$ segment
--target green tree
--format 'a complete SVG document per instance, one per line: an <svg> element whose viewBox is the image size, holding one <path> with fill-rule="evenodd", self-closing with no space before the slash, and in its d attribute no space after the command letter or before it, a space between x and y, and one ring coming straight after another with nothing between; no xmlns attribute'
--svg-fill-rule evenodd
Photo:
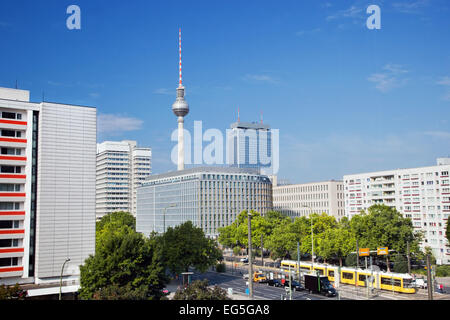
<svg viewBox="0 0 450 320"><path fill-rule="evenodd" d="M27 295L27 291L20 288L19 283L18 285L17 283L13 286L0 285L0 300L11 300L9 299L18 300L24 300Z"/></svg>
<svg viewBox="0 0 450 320"><path fill-rule="evenodd" d="M379 247L388 247L399 253L406 254L407 242L410 242L410 252L418 252L421 239L420 233L415 233L411 219L403 217L395 208L391 208L385 205L374 205L369 208L367 213L363 212L359 215L355 215L350 222L350 227L359 243L359 248L369 248L374 251ZM388 271L390 271L389 264L389 256L387 256L387 261Z"/></svg>
<svg viewBox="0 0 450 320"><path fill-rule="evenodd" d="M158 240L163 252L163 263L170 271L177 274L188 271L189 267L193 267L201 272L205 272L208 268L215 265L222 256L222 254L214 240L207 238L201 228L195 227L190 220L173 228L170 226L167 230Z"/></svg>
<svg viewBox="0 0 450 320"><path fill-rule="evenodd" d="M217 286L210 288L208 287L209 283L207 279L203 280L197 280L193 282L185 288L178 289L175 294L173 300L232 300L228 298L227 291Z"/></svg>
<svg viewBox="0 0 450 320"><path fill-rule="evenodd" d="M398 254L394 256L394 264L393 271L399 273L407 273L408 271L408 266L407 259L404 255L400 254Z"/></svg>
<svg viewBox="0 0 450 320"><path fill-rule="evenodd" d="M350 253L355 250L356 240L354 235L350 230L343 228L330 228L323 233L321 238L319 238L319 247L318 254L325 259L329 259L335 257L339 259L339 263L342 268L343 258L347 257Z"/></svg>
<svg viewBox="0 0 450 320"><path fill-rule="evenodd" d="M121 224L117 221L127 221L121 219L109 221L102 224L101 228L97 228L96 239L96 250L95 255L91 255L80 268L80 298L85 299L158 299L163 296L161 291L167 281L160 248L155 237L146 238L141 234L134 231L130 224Z"/></svg>
<svg viewBox="0 0 450 320"><path fill-rule="evenodd" d="M106 215L101 218L96 224L96 231L97 233L107 226L108 225L115 225L119 227L126 225L135 230L136 226L136 219L128 212L119 211L117 212L113 212Z"/></svg>

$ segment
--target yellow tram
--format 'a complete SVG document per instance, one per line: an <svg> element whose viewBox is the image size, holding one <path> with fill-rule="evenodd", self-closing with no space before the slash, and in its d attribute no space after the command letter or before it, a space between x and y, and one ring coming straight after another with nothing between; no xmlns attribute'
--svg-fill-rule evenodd
<svg viewBox="0 0 450 320"><path fill-rule="evenodd" d="M415 293L416 290L413 284L413 279L409 274L395 273L390 273L378 271L373 271L365 269L359 269L346 267L342 267L340 270L340 283L364 287L366 286L369 279L372 279L372 284L369 283L369 287L403 293ZM309 262L300 262L300 271L303 273L318 273L321 275L326 275L330 282L335 282L337 273L339 272L339 267L332 265L314 263L314 265ZM289 267L295 273L297 269L297 261L289 260L281 260L281 268L286 271Z"/></svg>

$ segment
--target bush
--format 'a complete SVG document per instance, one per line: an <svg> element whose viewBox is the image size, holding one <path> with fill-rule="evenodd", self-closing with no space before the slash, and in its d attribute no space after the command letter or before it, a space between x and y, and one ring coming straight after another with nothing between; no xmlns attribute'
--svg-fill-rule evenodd
<svg viewBox="0 0 450 320"><path fill-rule="evenodd" d="M221 264L217 264L216 267L216 271L219 272L226 272L226 265L223 263L219 263Z"/></svg>
<svg viewBox="0 0 450 320"><path fill-rule="evenodd" d="M241 247L237 246L236 245L233 249L234 256L235 255L239 255L241 251Z"/></svg>

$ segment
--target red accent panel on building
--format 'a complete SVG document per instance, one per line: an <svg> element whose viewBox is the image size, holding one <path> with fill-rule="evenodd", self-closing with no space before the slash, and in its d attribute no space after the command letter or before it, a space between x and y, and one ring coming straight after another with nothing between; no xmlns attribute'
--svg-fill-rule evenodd
<svg viewBox="0 0 450 320"><path fill-rule="evenodd" d="M23 143L27 143L27 139L11 138L2 138L4 137L0 138L0 142L8 142Z"/></svg>
<svg viewBox="0 0 450 320"><path fill-rule="evenodd" d="M4 248L0 249L0 254L3 253L13 253L24 252L24 249L22 248Z"/></svg>
<svg viewBox="0 0 450 320"><path fill-rule="evenodd" d="M23 271L23 267L11 267L9 268L0 268L0 273L3 272L12 272Z"/></svg>
<svg viewBox="0 0 450 320"><path fill-rule="evenodd" d="M4 119L0 119L0 123L10 124L21 125L25 125L26 127L27 123L26 121L9 120Z"/></svg>
<svg viewBox="0 0 450 320"><path fill-rule="evenodd" d="M12 229L10 230L0 230L0 234L24 234L24 229Z"/></svg>
<svg viewBox="0 0 450 320"><path fill-rule="evenodd" d="M9 156L0 156L0 160L14 160L21 161L25 161L28 159L25 157Z"/></svg>
<svg viewBox="0 0 450 320"><path fill-rule="evenodd" d="M27 195L24 193L11 193L7 192L5 193L0 193L0 197L24 197Z"/></svg>
<svg viewBox="0 0 450 320"><path fill-rule="evenodd" d="M26 179L26 175L10 174L0 174L0 178L7 179Z"/></svg>
<svg viewBox="0 0 450 320"><path fill-rule="evenodd" d="M25 215L25 211L0 211L0 216L18 215Z"/></svg>

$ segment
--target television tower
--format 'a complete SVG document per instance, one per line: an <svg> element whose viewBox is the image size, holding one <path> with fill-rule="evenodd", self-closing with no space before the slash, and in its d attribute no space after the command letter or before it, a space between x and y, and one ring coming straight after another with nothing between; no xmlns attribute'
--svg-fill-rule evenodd
<svg viewBox="0 0 450 320"><path fill-rule="evenodd" d="M184 170L184 118L189 112L189 106L184 97L185 93L185 89L182 84L182 70L181 47L181 27L179 30L179 85L177 89L177 97L175 101L172 106L172 110L178 118L178 170Z"/></svg>

